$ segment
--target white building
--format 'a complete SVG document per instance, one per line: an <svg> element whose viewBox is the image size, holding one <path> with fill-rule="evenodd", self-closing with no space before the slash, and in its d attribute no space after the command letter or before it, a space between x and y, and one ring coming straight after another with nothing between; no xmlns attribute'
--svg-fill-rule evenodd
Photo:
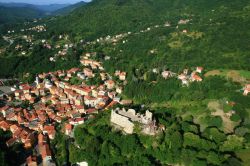
<svg viewBox="0 0 250 166"><path fill-rule="evenodd" d="M132 134L133 132L134 126L133 122L139 122L142 126L142 132L146 134L153 135L156 133L156 129L155 122L152 117L153 117L152 113L150 111L146 111L145 115L144 115L137 113L136 112L134 109L128 109L127 112L124 108L122 109L117 108L116 110L112 110L111 115L111 122L119 126L124 132L128 134Z"/></svg>
<svg viewBox="0 0 250 166"><path fill-rule="evenodd" d="M125 133L126 132L127 134L131 134L133 133L134 125L129 119L128 117L121 115L116 111L114 110L112 110L111 115L111 122L121 127Z"/></svg>
<svg viewBox="0 0 250 166"><path fill-rule="evenodd" d="M77 166L88 166L88 164L85 160L84 162L79 162L77 164L76 162Z"/></svg>

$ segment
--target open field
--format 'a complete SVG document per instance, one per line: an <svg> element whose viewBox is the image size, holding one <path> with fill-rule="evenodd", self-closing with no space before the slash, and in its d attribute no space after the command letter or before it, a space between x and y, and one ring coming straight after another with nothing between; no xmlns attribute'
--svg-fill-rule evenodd
<svg viewBox="0 0 250 166"><path fill-rule="evenodd" d="M223 129L225 133L232 133L234 132L234 128L238 125L239 122L234 122L229 118L233 115L229 113L225 113L225 112L222 107L220 103L217 101L213 101L208 104L208 107L211 111L215 111L210 114L213 116L220 116L223 122Z"/></svg>
<svg viewBox="0 0 250 166"><path fill-rule="evenodd" d="M215 75L226 77L227 79L231 79L235 82L238 82L244 84L248 82L249 82L250 78L250 71L244 70L210 70L212 71L208 71L205 75L205 77L212 76L217 76Z"/></svg>

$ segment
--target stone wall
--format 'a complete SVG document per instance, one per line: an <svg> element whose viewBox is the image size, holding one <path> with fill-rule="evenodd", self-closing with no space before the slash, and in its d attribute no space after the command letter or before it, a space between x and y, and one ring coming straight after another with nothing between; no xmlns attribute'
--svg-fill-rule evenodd
<svg viewBox="0 0 250 166"><path fill-rule="evenodd" d="M123 128L124 132L129 133L127 134L131 134L133 133L134 125L129 119L129 118L122 115L118 114L116 110L112 110L111 115L111 122Z"/></svg>

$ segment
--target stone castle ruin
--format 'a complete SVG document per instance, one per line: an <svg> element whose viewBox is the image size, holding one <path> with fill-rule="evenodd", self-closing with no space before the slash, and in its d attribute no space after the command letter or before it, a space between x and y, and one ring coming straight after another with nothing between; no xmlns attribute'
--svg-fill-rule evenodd
<svg viewBox="0 0 250 166"><path fill-rule="evenodd" d="M145 114L146 115L144 115L137 113L136 112L134 109L128 109L127 111L124 109L117 108L114 110L112 110L111 115L111 122L120 128L126 133L128 134L132 134L135 126L133 122L137 122L141 125L142 129L142 132L145 134L151 135L155 135L157 131L156 130L155 120L153 120L153 114L149 111L147 110Z"/></svg>

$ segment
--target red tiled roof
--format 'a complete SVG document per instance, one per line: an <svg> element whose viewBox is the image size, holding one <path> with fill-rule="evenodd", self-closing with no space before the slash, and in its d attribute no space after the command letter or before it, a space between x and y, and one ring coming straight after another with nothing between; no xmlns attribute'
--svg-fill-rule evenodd
<svg viewBox="0 0 250 166"><path fill-rule="evenodd" d="M73 68L69 70L68 69L68 73L74 73L80 70L79 68Z"/></svg>
<svg viewBox="0 0 250 166"><path fill-rule="evenodd" d="M107 80L107 82L106 80L107 84L114 84L114 81L112 80Z"/></svg>
<svg viewBox="0 0 250 166"><path fill-rule="evenodd" d="M28 85L26 85L21 88L24 90L30 90L32 88Z"/></svg>
<svg viewBox="0 0 250 166"><path fill-rule="evenodd" d="M96 100L96 98L91 96L84 96L84 100Z"/></svg>
<svg viewBox="0 0 250 166"><path fill-rule="evenodd" d="M42 146L41 145L40 152L43 159L47 157L47 156L51 156L51 151L48 144L46 144Z"/></svg>
<svg viewBox="0 0 250 166"><path fill-rule="evenodd" d="M20 129L19 127L18 129L14 131L12 136L15 138L19 138L22 131L21 127Z"/></svg>
<svg viewBox="0 0 250 166"><path fill-rule="evenodd" d="M84 106L80 105L75 105L75 108L78 109L84 109Z"/></svg>
<svg viewBox="0 0 250 166"><path fill-rule="evenodd" d="M21 108L14 108L14 111L17 112L21 111L23 109Z"/></svg>
<svg viewBox="0 0 250 166"><path fill-rule="evenodd" d="M195 74L194 76L193 74L193 79L198 80L196 81L201 81L203 79L201 77Z"/></svg>
<svg viewBox="0 0 250 166"><path fill-rule="evenodd" d="M84 121L84 118L77 118L76 117L75 122L79 122Z"/></svg>
<svg viewBox="0 0 250 166"><path fill-rule="evenodd" d="M107 107L108 108L110 108L116 104L118 103L116 101L112 101Z"/></svg>
<svg viewBox="0 0 250 166"><path fill-rule="evenodd" d="M5 121L1 121L0 124L0 128L4 129L5 130L6 130L10 128L10 124Z"/></svg>
<svg viewBox="0 0 250 166"><path fill-rule="evenodd" d="M65 124L65 130L72 130L73 128L74 127L70 124Z"/></svg>
<svg viewBox="0 0 250 166"><path fill-rule="evenodd" d="M95 108L90 108L86 110L86 114L87 112L89 114L94 112L97 111Z"/></svg>
<svg viewBox="0 0 250 166"><path fill-rule="evenodd" d="M3 106L5 107L1 107L0 110L0 111L5 110L6 110L11 107L7 106Z"/></svg>
<svg viewBox="0 0 250 166"><path fill-rule="evenodd" d="M43 130L48 132L49 131L54 131L55 129L55 127L53 126L45 125L43 129Z"/></svg>
<svg viewBox="0 0 250 166"><path fill-rule="evenodd" d="M14 132L14 131L19 129L19 125L18 127L15 123L14 125L11 125L10 128L13 132Z"/></svg>
<svg viewBox="0 0 250 166"><path fill-rule="evenodd" d="M122 76L126 76L126 72L122 72L118 75Z"/></svg>

